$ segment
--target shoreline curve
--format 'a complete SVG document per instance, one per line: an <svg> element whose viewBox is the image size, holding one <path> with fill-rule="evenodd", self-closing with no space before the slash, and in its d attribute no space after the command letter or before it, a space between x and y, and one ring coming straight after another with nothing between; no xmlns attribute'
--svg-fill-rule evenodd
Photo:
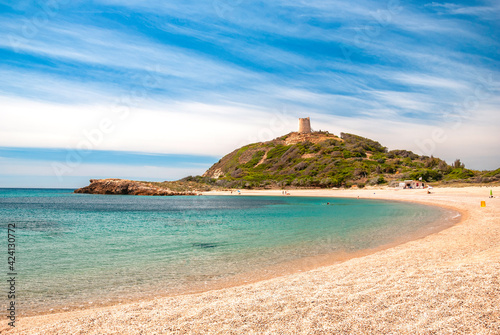
<svg viewBox="0 0 500 335"><path fill-rule="evenodd" d="M436 189L431 196L413 192L386 190L328 190L328 197L354 197L361 193L365 198L410 201L458 210L462 215L460 222L439 232L361 257L307 271L283 276L234 287L194 294L157 298L151 300L79 311L28 317L19 320L19 327L9 333L61 333L70 326L81 328L88 325L84 333L96 334L119 329L128 333L138 333L139 329L162 333L196 333L193 329L210 333L225 333L223 325L231 325L231 330L293 333L303 333L329 331L362 333L368 330L379 332L415 333L460 331L484 334L500 331L500 315L495 308L500 302L499 283L500 266L497 261L500 251L500 198L489 199L489 207L479 209L478 200L486 199L489 188L473 187L465 188ZM321 196L319 192L294 190L292 195L314 192L314 196ZM500 191L497 186L494 191L497 195ZM329 315L328 321L321 315ZM89 324L89 320L97 321Z"/></svg>

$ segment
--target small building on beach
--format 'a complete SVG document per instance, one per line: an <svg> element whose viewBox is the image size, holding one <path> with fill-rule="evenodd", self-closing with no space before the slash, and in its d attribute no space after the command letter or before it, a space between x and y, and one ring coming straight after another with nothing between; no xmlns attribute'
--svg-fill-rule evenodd
<svg viewBox="0 0 500 335"><path fill-rule="evenodd" d="M398 188L403 189L422 189L426 186L425 185L422 181L406 180L404 182L400 182Z"/></svg>

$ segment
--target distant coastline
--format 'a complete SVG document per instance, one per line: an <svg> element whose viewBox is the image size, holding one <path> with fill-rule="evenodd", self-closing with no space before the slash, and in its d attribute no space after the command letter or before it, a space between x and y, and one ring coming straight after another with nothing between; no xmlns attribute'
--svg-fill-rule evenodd
<svg viewBox="0 0 500 335"><path fill-rule="evenodd" d="M110 179L91 179L89 185L75 190L74 193L101 194L128 195L157 196L173 196L177 195L190 196L199 195L200 192L210 190L206 186L193 183L187 183L184 185L178 182L162 182L164 183L136 181L129 180L112 178Z"/></svg>

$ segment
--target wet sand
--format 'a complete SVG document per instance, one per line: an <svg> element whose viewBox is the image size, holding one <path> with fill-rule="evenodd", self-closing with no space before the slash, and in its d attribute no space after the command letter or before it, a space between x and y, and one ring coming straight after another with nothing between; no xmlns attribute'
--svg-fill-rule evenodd
<svg viewBox="0 0 500 335"><path fill-rule="evenodd" d="M430 195L424 190L365 189L361 190L318 190L288 191L294 196L355 197L419 202L459 210L463 215L460 223L438 233L364 256L347 260L341 263L239 286L193 294L158 298L151 300L79 311L21 318L17 320L15 329L8 328L6 318L0 327L2 333L17 334L249 334L365 334L369 333L418 334L500 334L500 197L488 199L490 188L471 187L466 188L437 188ZM245 195L280 195L282 191L241 191ZM500 186L492 189L495 196L500 196ZM480 207L481 200L486 201L487 207Z"/></svg>

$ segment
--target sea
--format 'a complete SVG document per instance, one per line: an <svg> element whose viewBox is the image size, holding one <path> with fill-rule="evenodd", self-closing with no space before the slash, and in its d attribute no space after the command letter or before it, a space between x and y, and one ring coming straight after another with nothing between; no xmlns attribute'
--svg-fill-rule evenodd
<svg viewBox="0 0 500 335"><path fill-rule="evenodd" d="M0 189L0 222L4 230L1 245L4 253L3 274L16 273L16 303L18 315L42 314L114 304L157 297L202 291L246 283L335 263L434 233L452 225L457 219L458 214L451 210L414 203L363 199L283 196L247 196L243 195L223 196L179 196L163 197L75 194L69 189ZM8 253L13 244L15 261L8 264ZM15 238L9 240L8 227Z"/></svg>

